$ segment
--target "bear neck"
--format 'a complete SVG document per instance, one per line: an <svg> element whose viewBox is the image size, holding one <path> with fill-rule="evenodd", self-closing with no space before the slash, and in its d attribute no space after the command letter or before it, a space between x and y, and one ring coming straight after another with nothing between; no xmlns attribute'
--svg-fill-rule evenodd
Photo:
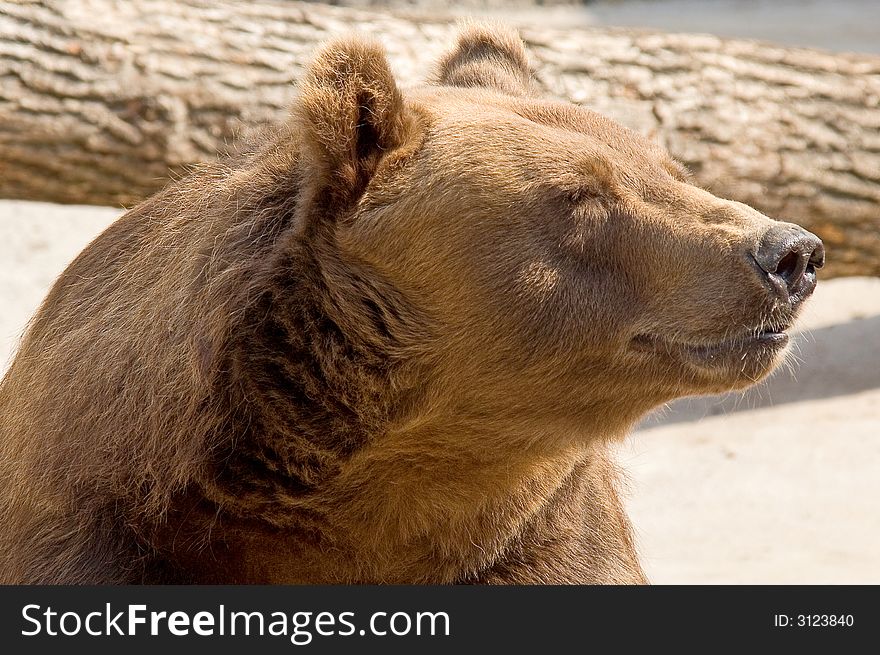
<svg viewBox="0 0 880 655"><path fill-rule="evenodd" d="M454 582L477 577L503 558L585 463L605 457L600 445L571 435L537 439L533 433L481 417L469 418L465 408L425 397L431 328L396 291L370 272L340 261L336 253L316 252L304 246L271 267L273 277L253 301L227 367L241 392L234 424L248 428L229 442L233 447L219 454L220 467L202 481L199 505L210 504L203 514L211 527L222 512L223 522L246 526L247 537L223 540L235 567L244 572L240 581L287 582Z"/></svg>

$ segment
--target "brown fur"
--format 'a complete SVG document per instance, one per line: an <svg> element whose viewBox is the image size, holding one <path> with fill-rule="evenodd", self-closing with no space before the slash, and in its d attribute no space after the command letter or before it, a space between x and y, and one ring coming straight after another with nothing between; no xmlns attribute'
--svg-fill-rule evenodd
<svg viewBox="0 0 880 655"><path fill-rule="evenodd" d="M643 582L606 445L651 408L676 396L744 387L774 368L778 352L699 366L675 349L710 344L769 325L788 325L794 313L773 300L745 257L772 222L748 207L719 199L687 183L679 167L657 146L592 111L530 96L526 53L515 34L474 26L439 64L435 83L402 94L379 46L350 38L325 46L308 69L289 120L240 155L202 168L133 209L95 240L59 278L32 323L0 388L0 581L5 583L254 582Z"/></svg>

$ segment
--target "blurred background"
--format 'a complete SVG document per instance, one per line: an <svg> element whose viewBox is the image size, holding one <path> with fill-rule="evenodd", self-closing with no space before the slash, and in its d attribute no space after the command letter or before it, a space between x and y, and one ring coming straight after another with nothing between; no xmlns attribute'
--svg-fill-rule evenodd
<svg viewBox="0 0 880 655"><path fill-rule="evenodd" d="M461 16L479 16L548 26L567 27L598 26L648 28L673 32L708 33L723 36L765 40L787 45L820 48L841 52L880 53L878 34L880 22L880 4L874 0L841 0L834 2L815 0L547 0L472 0L463 2L415 0L341 0L330 4L361 8L391 8L397 11L434 13L439 10Z"/></svg>
<svg viewBox="0 0 880 655"><path fill-rule="evenodd" d="M662 143L692 170L696 184L813 230L827 242L829 264L799 326L789 363L765 382L744 393L681 400L653 413L618 450L627 478L627 501L648 575L656 583L880 583L880 2L869 0L629 0L588 2L471 0L463 2L352 0L337 2L165 0L87 0L0 2L0 371L5 367L30 316L65 265L121 212L194 163L210 159L253 126L282 117L305 59L320 40L351 29L373 34L385 43L402 83L417 83L452 37L456 17L498 18L520 28L531 54L536 80L544 93L595 108Z"/></svg>

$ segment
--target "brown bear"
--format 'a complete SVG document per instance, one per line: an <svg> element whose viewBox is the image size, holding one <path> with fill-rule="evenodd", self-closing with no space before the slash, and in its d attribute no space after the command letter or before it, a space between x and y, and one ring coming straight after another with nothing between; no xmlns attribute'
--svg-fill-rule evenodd
<svg viewBox="0 0 880 655"><path fill-rule="evenodd" d="M794 225L773 221L747 206L715 197L694 185L661 147L584 107L534 97L524 45L513 32L471 25L439 64L433 82L405 93L398 90L381 47L357 38L337 40L321 50L303 76L289 119L234 156L204 167L131 210L96 239L61 275L34 319L0 388L0 580L4 583L632 583L644 582L608 450L648 410L678 396L742 388L764 377L782 358L793 321L825 257L819 239Z"/></svg>

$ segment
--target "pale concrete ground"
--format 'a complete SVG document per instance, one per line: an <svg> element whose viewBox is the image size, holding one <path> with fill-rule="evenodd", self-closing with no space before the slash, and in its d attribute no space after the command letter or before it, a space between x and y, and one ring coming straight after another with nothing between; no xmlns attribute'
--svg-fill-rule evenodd
<svg viewBox="0 0 880 655"><path fill-rule="evenodd" d="M801 361L793 374L783 370L757 389L722 399L694 399L677 402L620 445L620 460L630 477L629 508L647 571L655 583L880 583L880 279L854 278L821 282L801 325L810 330L798 336L796 354ZM0 201L0 371L4 366L23 327L58 274L81 249L120 213L114 209Z"/></svg>
<svg viewBox="0 0 880 655"><path fill-rule="evenodd" d="M0 371L4 371L20 335L55 279L88 243L121 214L119 210L101 207L65 206L34 202L0 201Z"/></svg>
<svg viewBox="0 0 880 655"><path fill-rule="evenodd" d="M645 566L653 582L665 583L880 583L880 277L821 281L800 322L790 369L784 366L767 381L749 391L720 397L684 399L646 419L641 429L621 447L621 461L632 479L629 510L637 529Z"/></svg>

